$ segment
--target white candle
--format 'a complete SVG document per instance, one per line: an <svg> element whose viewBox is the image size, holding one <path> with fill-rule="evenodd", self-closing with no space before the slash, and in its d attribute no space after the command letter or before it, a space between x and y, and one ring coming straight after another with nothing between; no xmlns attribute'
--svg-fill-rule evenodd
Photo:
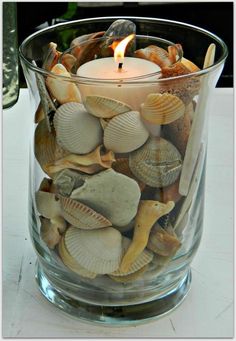
<svg viewBox="0 0 236 341"><path fill-rule="evenodd" d="M82 77L79 87L83 101L87 95L96 95L109 97L126 103L132 107L132 109L140 111L140 106L144 101L146 97L149 93L158 92L158 87L155 81L160 77L160 67L152 62L142 59L130 57L124 57L123 64L121 69L118 68L118 63L116 63L113 57L108 57L90 61L82 65L77 71L77 76ZM93 79L94 83L90 82L86 84L86 78ZM143 77L138 79L137 77ZM96 82L96 80L101 82Z"/></svg>

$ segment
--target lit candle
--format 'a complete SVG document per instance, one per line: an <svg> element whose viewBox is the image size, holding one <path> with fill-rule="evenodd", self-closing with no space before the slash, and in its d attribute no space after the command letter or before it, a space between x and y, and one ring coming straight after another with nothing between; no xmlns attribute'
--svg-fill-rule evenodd
<svg viewBox="0 0 236 341"><path fill-rule="evenodd" d="M140 106L144 101L147 95L150 93L159 91L155 82L160 76L160 67L152 62L142 59L130 57L124 57L125 48L130 40L134 38L133 34L124 39L115 47L114 58L110 57L93 60L86 63L79 67L77 71L78 76L82 77L79 87L83 101L87 95L96 95L108 97L121 101L131 106L133 110L140 110ZM86 78L90 79L91 82L86 83Z"/></svg>

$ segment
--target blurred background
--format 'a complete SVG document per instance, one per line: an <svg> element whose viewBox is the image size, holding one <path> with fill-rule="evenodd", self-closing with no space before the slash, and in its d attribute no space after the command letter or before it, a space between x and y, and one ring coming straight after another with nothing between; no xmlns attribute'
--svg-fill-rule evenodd
<svg viewBox="0 0 236 341"><path fill-rule="evenodd" d="M16 51L24 39L31 34L43 28L59 23L72 20L103 16L134 16L160 18L180 21L201 27L214 33L223 39L229 48L229 54L222 74L217 84L217 87L233 87L233 2L177 2L148 2L143 2L19 2L3 3L3 26L4 30L3 41L3 95L8 91L10 79L15 72L14 83L22 87L26 87L26 85L22 71L17 65L13 70L8 64L16 63ZM13 50L8 48L13 44ZM10 27L15 26L15 30Z"/></svg>

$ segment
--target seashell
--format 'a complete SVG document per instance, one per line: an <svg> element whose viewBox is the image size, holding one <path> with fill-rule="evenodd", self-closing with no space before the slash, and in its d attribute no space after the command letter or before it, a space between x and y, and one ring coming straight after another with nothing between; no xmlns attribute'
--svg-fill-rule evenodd
<svg viewBox="0 0 236 341"><path fill-rule="evenodd" d="M54 132L49 133L47 126L46 120L45 119L41 121L40 121L35 130L34 143L35 148L34 151L35 152L35 156L41 167L43 171L47 173L50 177L51 174L47 172L47 169L45 168L45 164L53 162L69 154L65 151L57 144L55 134Z"/></svg>
<svg viewBox="0 0 236 341"><path fill-rule="evenodd" d="M98 146L95 150L88 154L84 155L71 154L52 163L47 163L44 167L46 171L52 174L60 171L66 168L69 168L85 172L89 174L92 174L104 168L110 168L113 161L115 161L113 152L109 151L102 155L102 146Z"/></svg>
<svg viewBox="0 0 236 341"><path fill-rule="evenodd" d="M165 138L175 145L180 152L183 157L185 154L187 144L191 128L191 119L193 111L193 105L191 101L187 106L186 106L184 115L175 121L163 127L163 137Z"/></svg>
<svg viewBox="0 0 236 341"><path fill-rule="evenodd" d="M44 119L45 118L44 111L42 106L41 101L40 102L35 113L34 122L35 123L37 124L38 123Z"/></svg>
<svg viewBox="0 0 236 341"><path fill-rule="evenodd" d="M142 122L140 118L139 112L135 111L129 111L129 112L113 117L104 130L104 144L107 149L113 151L117 153L123 153L130 152L138 148L144 144L147 139L148 139L149 135L148 131Z"/></svg>
<svg viewBox="0 0 236 341"><path fill-rule="evenodd" d="M57 44L53 42L51 42L48 44L48 48L46 56L43 63L42 68L48 71L52 71L50 70L57 64L60 57L62 53L58 51L57 50Z"/></svg>
<svg viewBox="0 0 236 341"><path fill-rule="evenodd" d="M215 56L216 46L213 42L212 44L210 44L207 50L204 60L203 69L204 69L213 65L214 63Z"/></svg>
<svg viewBox="0 0 236 341"><path fill-rule="evenodd" d="M81 102L81 99L79 91L77 87L72 81L68 80L68 78L72 78L70 74L62 64L57 64L51 69L51 73L55 74L56 76L51 75L46 78L46 84L50 92L56 99L60 104L62 104L70 102Z"/></svg>
<svg viewBox="0 0 236 341"><path fill-rule="evenodd" d="M94 279L96 277L96 273L89 271L81 266L70 254L66 248L64 238L62 238L58 246L58 251L61 258L63 262L69 269L83 277Z"/></svg>
<svg viewBox="0 0 236 341"><path fill-rule="evenodd" d="M73 258L81 265L86 269L97 274L103 274L110 273L118 269L121 258L122 252L122 236L119 231L111 227L103 228L105 229L89 230L85 231L74 227L67 228L65 235L65 245L68 251Z"/></svg>
<svg viewBox="0 0 236 341"><path fill-rule="evenodd" d="M120 276L116 276L109 274L109 277L115 281L118 282L125 283L133 281L137 279L147 270L148 266L146 265L137 271L128 275Z"/></svg>
<svg viewBox="0 0 236 341"><path fill-rule="evenodd" d="M122 114L131 111L131 107L126 104L111 98L100 96L92 95L86 97L84 104L85 107L88 112L93 115L100 118L111 118L119 114Z"/></svg>
<svg viewBox="0 0 236 341"><path fill-rule="evenodd" d="M179 201L182 197L182 196L179 192L179 179L172 184L161 189L160 192L160 201L165 203L169 201L174 201L175 203Z"/></svg>
<svg viewBox="0 0 236 341"><path fill-rule="evenodd" d="M100 119L100 123L103 129L103 131L109 122L111 120L109 119L100 118L99 121Z"/></svg>
<svg viewBox="0 0 236 341"><path fill-rule="evenodd" d="M154 93L150 93L147 97L145 101L141 106L141 114L144 119L151 123L156 124L163 125L168 124L176 120L181 117L184 113L185 109L185 105L177 96L170 94L166 93L162 94Z"/></svg>
<svg viewBox="0 0 236 341"><path fill-rule="evenodd" d="M144 249L139 255L136 259L132 264L128 270L129 271L122 271L119 267L119 269L115 271L108 275L117 276L125 276L138 271L146 265L152 261L153 257L153 253L148 251L147 249ZM131 243L131 241L129 238L122 236L122 256L126 253Z"/></svg>
<svg viewBox="0 0 236 341"><path fill-rule="evenodd" d="M107 227L112 225L110 221L100 214L95 211L89 207L77 201L67 197L59 196L61 206L62 210L61 212L64 219L68 221L72 226L83 229L95 229Z"/></svg>
<svg viewBox="0 0 236 341"><path fill-rule="evenodd" d="M136 181L122 174L118 173L111 169L108 169L86 179L83 185L74 190L71 195L71 198L79 201L90 207L104 216L116 226L125 226L133 219L136 214L141 193L138 185Z"/></svg>
<svg viewBox="0 0 236 341"><path fill-rule="evenodd" d="M65 230L65 226L63 227L51 222L50 220L40 216L41 225L40 230L40 235L42 239L50 249L54 249L56 245L60 242L61 238L61 234L59 233L63 233Z"/></svg>
<svg viewBox="0 0 236 341"><path fill-rule="evenodd" d="M81 180L81 175L77 172L69 169L65 169L55 174L54 178L53 176L53 182L54 184L57 188L59 192L62 196L69 196L73 190L82 184L83 184L84 180L82 178Z"/></svg>
<svg viewBox="0 0 236 341"><path fill-rule="evenodd" d="M135 221L134 233L132 241L128 248L128 249L122 259L122 261L119 269L124 272L129 270L134 262L137 258L142 252L145 248L148 242L150 232L152 227L157 220L162 216L170 212L174 207L174 202L170 201L166 204L157 201L149 200L141 200L139 206Z"/></svg>
<svg viewBox="0 0 236 341"><path fill-rule="evenodd" d="M119 38L119 39L127 36L131 34L136 32L136 26L132 21L125 19L118 19L112 23L105 33L104 36L108 38Z"/></svg>
<svg viewBox="0 0 236 341"><path fill-rule="evenodd" d="M132 172L139 180L143 182L152 187L164 187L169 185L175 182L179 176L182 165L181 155L175 147L171 143L164 139L159 137L151 137L141 148L129 154L129 165Z"/></svg>
<svg viewBox="0 0 236 341"><path fill-rule="evenodd" d="M195 64L191 61L183 57L182 56L181 62L191 73L194 72L200 71L200 68Z"/></svg>
<svg viewBox="0 0 236 341"><path fill-rule="evenodd" d="M61 64L65 67L68 72L72 72L71 71L75 64L77 60L73 55L69 53L65 53L65 54L63 53L60 59Z"/></svg>
<svg viewBox="0 0 236 341"><path fill-rule="evenodd" d="M183 52L182 45L180 44L176 44L168 46L168 54L169 60L171 61L171 65L172 64L176 63L181 57L181 62L182 60Z"/></svg>
<svg viewBox="0 0 236 341"><path fill-rule="evenodd" d="M58 144L68 151L72 153L79 154L86 154L90 152L95 149L98 145L102 143L102 128L98 119L87 113L83 105L73 102L62 104L56 112L54 118L54 125L56 132L56 137Z"/></svg>
<svg viewBox="0 0 236 341"><path fill-rule="evenodd" d="M37 209L40 214L44 217L50 219L56 216L60 216L61 214L60 204L59 199L56 194L39 190L35 193L35 197Z"/></svg>
<svg viewBox="0 0 236 341"><path fill-rule="evenodd" d="M167 51L164 49L160 47L154 45L150 45L147 47L142 49L136 50L134 54L136 56L134 57L145 59L150 61L156 64L162 68L162 67L169 66L172 64L171 60L169 59L169 55Z"/></svg>
<svg viewBox="0 0 236 341"><path fill-rule="evenodd" d="M158 224L157 224L152 228L147 245L147 248L152 251L159 255L164 256L171 256L173 257L174 255L180 247L181 245L180 241L174 236L170 234Z"/></svg>

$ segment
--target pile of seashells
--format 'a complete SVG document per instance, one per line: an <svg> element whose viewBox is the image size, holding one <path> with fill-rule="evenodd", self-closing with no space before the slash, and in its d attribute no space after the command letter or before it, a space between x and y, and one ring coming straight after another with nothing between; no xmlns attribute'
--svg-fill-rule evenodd
<svg viewBox="0 0 236 341"><path fill-rule="evenodd" d="M95 279L99 275L108 276L114 281L123 283L135 280L148 273L150 268L156 268L155 276L163 269L181 248L181 225L186 217L201 176L202 158L202 147L196 154L196 162L188 184L184 182L182 192L180 187L181 177L186 159L191 152L195 139L199 139L191 128L196 117L194 97L199 94L200 82L196 77L187 77L178 82L176 79L167 83L156 93L150 93L138 111L134 111L130 106L115 99L94 95L87 96L82 104L80 91L74 82L64 82L53 76L44 77L36 74L41 101L35 116L35 156L45 175L35 195L36 205L41 224L40 236L49 248L57 252L66 267L83 278ZM49 50L43 64L43 68L57 75L72 77L73 70L100 53L104 55L108 54L112 37L125 36L135 31L135 25L127 20L116 20L106 32L99 32L79 37L72 41L71 46L76 48L76 54L62 53L56 50L57 46L54 42L49 44ZM152 45L134 52L134 57L147 59L160 66L162 79L180 75L188 75L200 69L185 57L176 62L177 52L182 47L177 44L166 49ZM153 135L150 127L160 126L160 132L158 136ZM106 37L103 43L93 43L93 38ZM84 47L83 41L92 42ZM206 58L210 58L208 50Z"/></svg>

